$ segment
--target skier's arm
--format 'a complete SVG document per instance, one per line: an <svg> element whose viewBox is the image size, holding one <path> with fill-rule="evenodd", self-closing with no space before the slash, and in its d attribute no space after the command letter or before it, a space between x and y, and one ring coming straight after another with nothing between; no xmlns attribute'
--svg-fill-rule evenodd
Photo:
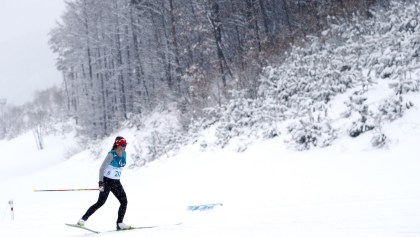
<svg viewBox="0 0 420 237"><path fill-rule="evenodd" d="M108 154L104 160L100 168L99 173L99 181L103 181L103 178L105 169L110 162L112 161L113 157L114 156L110 153L108 153Z"/></svg>

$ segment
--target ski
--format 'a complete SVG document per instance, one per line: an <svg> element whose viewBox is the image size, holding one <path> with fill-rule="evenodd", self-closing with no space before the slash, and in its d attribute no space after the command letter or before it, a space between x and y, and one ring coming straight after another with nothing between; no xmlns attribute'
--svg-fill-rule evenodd
<svg viewBox="0 0 420 237"><path fill-rule="evenodd" d="M75 224L72 224L64 223L68 226L82 229L98 234L101 232L97 231L87 228L87 227Z"/></svg>
<svg viewBox="0 0 420 237"><path fill-rule="evenodd" d="M128 229L113 230L105 231L103 232L110 232L123 231L143 229L148 229L158 227L156 226L141 226L137 227L132 227Z"/></svg>
<svg viewBox="0 0 420 237"><path fill-rule="evenodd" d="M83 229L97 234L102 233L110 232L123 231L133 230L146 229L155 228L160 226L142 226L132 227L128 229L115 230L101 231L96 231L91 229L84 226L82 226L75 224L71 224L65 223L65 225L72 227ZM182 223L183 222L175 224L173 225L181 225Z"/></svg>
<svg viewBox="0 0 420 237"><path fill-rule="evenodd" d="M144 226L132 227L128 229L115 230L103 231L105 232L109 232L124 231L131 230L148 229L153 228L173 226L177 226L182 224L182 222L174 224L159 225L149 226Z"/></svg>
<svg viewBox="0 0 420 237"><path fill-rule="evenodd" d="M128 229L114 230L102 231L104 232L108 232L123 231L139 229L145 229L154 228L158 226L140 226L138 227L132 227ZM76 224L72 224L64 223L68 226L83 229L97 234L101 233L100 231L96 231L86 227L85 226L81 226Z"/></svg>

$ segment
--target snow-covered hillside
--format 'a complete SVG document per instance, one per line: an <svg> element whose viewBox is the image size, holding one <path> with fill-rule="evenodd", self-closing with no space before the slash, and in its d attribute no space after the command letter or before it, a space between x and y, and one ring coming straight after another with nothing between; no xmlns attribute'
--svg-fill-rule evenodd
<svg viewBox="0 0 420 237"><path fill-rule="evenodd" d="M0 236L69 237L97 235L80 229L68 227L63 223L75 223L97 199L99 191L33 192L35 190L97 188L98 170L115 137L120 134L128 139L128 164L122 175L122 182L128 196L128 208L124 222L134 226L158 225L157 228L116 232L103 232L99 236L188 237L253 237L257 236L272 237L284 236L291 237L409 237L420 236L420 159L417 147L420 139L420 97L419 88L418 37L412 32L419 32L418 16L414 14L419 7L413 3L403 11L395 4L392 16L376 21L389 24L378 24L367 21L361 24L356 18L325 33L330 39L324 46L323 39L316 39L308 49L295 48L284 65L267 67L262 76L262 101L252 101L238 94L213 123L203 126L180 143L174 144L172 136L178 133L171 125L175 117L172 113L154 115L160 122L141 121L142 125L128 123L126 128L92 146L92 142L78 142L74 134L50 135L44 138L44 150L37 150L33 133L27 133L9 141L0 141L0 188ZM94 230L103 231L114 230L119 202L111 194L106 204L85 223ZM206 211L190 211L189 205L223 204ZM332 33L342 32L337 37L348 41L334 41ZM9 204L11 200L14 204L14 220ZM138 167L150 158L157 159L143 166ZM161 136L165 139L150 140Z"/></svg>
<svg viewBox="0 0 420 237"><path fill-rule="evenodd" d="M416 146L420 137L419 109L415 106L402 118L383 128L394 137L385 149L373 149L366 140L371 139L366 133L359 138L341 137L334 145L324 149L301 152L288 150L279 138L253 144L243 153L234 152L235 143L224 149L215 148L202 152L197 145L186 146L175 156L168 159L164 157L149 164L145 167L125 170L122 179L129 201L125 222L134 226L151 225L161 225L157 228L98 234L102 236L140 236L148 237L171 236L189 237L198 236L242 237L253 236L293 236L297 237L316 236L379 236L420 236L420 184L418 186L420 162ZM0 173L0 210L0 236L26 236L43 237L96 235L82 230L64 226L66 222L75 223L97 198L97 191L54 192L31 192L35 189L96 188L97 176L101 160L93 160L90 152L84 151L68 159L61 158L71 149L77 149L71 139L58 136L47 138L45 151L37 151L32 134L28 133L11 141L1 142L0 147L2 151ZM100 231L114 229L118 201L111 195L106 204L88 220L87 226ZM187 211L189 205L224 203L209 211ZM9 200L14 201L14 221L11 222ZM124 130L124 137L135 137L134 131ZM130 144L127 148L128 155L134 151ZM420 97L412 97L413 101L420 103ZM108 149L108 143L102 149Z"/></svg>
<svg viewBox="0 0 420 237"><path fill-rule="evenodd" d="M419 32L420 34L419 2L392 1L388 11L378 10L372 13L373 17L365 19L354 17L345 20L331 19L331 27L318 37L310 36L286 53L280 65L270 65L264 68L259 79L258 94L251 98L246 91L236 91L231 94L233 98L229 103L211 111L213 116L208 123L215 124L215 144L223 147L235 139L244 141L236 149L241 152L256 139L269 139L279 136L293 149L306 150L316 147L326 147L335 143L335 139L344 136L357 137L367 131L371 136L370 145L380 148L393 139L381 127L404 116L416 103L409 99L420 91ZM212 143L198 137L199 142L205 145Z"/></svg>
<svg viewBox="0 0 420 237"><path fill-rule="evenodd" d="M254 144L245 152L237 153L228 147L222 150L218 148L202 153L197 146L184 147L175 158L157 160L140 169L125 169L122 180L130 200L125 222L134 226L151 225L161 225L159 228L99 234L103 236L213 236L294 236L298 237L309 236L420 236L420 188L418 184L420 163L416 144L420 138L419 109L414 108L403 118L394 122L385 128L388 133L393 135L393 141L386 149L373 149L363 141L364 137L357 139L344 137L334 145L325 149L301 152L287 150L280 138ZM75 223L97 198L98 191L57 192L31 192L35 189L94 188L97 183L97 175L101 160L92 160L91 154L86 150L67 160L62 159L63 155L73 144L59 136L47 138L45 151L32 150L25 154L20 152L35 145L31 133L8 142L1 142L0 147L3 152L1 159L0 205L1 211L0 236L76 236L97 235L65 226L66 222ZM100 231L114 229L118 202L111 194L106 204L88 220L87 226ZM224 203L211 211L187 211L189 205ZM14 201L14 221L11 222L9 200ZM129 155L134 151L129 145L127 151ZM135 136L126 130L125 137Z"/></svg>

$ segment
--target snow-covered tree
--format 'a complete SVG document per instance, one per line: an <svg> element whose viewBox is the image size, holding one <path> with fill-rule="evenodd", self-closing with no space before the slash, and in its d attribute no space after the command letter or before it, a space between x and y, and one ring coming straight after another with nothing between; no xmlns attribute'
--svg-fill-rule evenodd
<svg viewBox="0 0 420 237"><path fill-rule="evenodd" d="M311 115L308 116L310 117L298 119L300 121L289 124L288 131L291 135L290 141L294 147L298 150L308 150L314 147L322 148L331 145L333 141L337 138L336 130L332 128L330 119L325 118L315 118Z"/></svg>
<svg viewBox="0 0 420 237"><path fill-rule="evenodd" d="M381 117L385 120L389 121L393 121L397 119L402 117L407 109L410 109L413 105L413 103L409 101L404 101L403 97L401 95L397 97L392 97L387 99L383 101L378 105L378 109Z"/></svg>

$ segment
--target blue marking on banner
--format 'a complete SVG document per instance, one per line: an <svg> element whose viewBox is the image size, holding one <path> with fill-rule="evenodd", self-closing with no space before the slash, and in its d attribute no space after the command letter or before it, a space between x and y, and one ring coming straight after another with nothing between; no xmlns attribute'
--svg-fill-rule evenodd
<svg viewBox="0 0 420 237"><path fill-rule="evenodd" d="M220 203L214 203L212 204L208 204L194 205L188 206L187 209L189 211L206 211L211 210L215 207L217 206L221 206L224 204Z"/></svg>

